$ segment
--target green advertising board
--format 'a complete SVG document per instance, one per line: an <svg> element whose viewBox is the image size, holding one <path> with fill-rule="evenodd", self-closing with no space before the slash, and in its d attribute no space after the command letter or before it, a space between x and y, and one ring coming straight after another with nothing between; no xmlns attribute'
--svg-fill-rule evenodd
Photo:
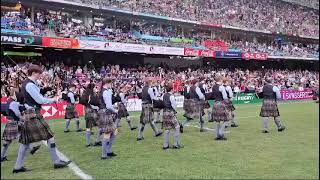
<svg viewBox="0 0 320 180"><path fill-rule="evenodd" d="M262 102L262 99L258 99L258 98L255 93L237 93L234 97L232 102L234 103L232 104L245 104L258 103ZM214 100L210 100L209 103L211 105L215 104L214 103Z"/></svg>

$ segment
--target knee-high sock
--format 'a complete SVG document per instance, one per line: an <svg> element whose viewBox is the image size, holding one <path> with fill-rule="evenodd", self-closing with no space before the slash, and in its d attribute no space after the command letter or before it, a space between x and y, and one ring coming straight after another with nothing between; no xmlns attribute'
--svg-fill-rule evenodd
<svg viewBox="0 0 320 180"><path fill-rule="evenodd" d="M100 138L102 133L100 128L98 128L98 131L96 135L96 141L95 139L96 144L98 142L100 142Z"/></svg>
<svg viewBox="0 0 320 180"><path fill-rule="evenodd" d="M231 114L231 118L232 116L231 120L231 124L236 124L235 115L235 111L232 111Z"/></svg>
<svg viewBox="0 0 320 180"><path fill-rule="evenodd" d="M180 145L180 127L179 124L176 128L175 126L174 137L174 144L172 145L176 146Z"/></svg>
<svg viewBox="0 0 320 180"><path fill-rule="evenodd" d="M205 123L202 116L200 114L200 130L203 130L204 128L204 124L205 126L204 122Z"/></svg>
<svg viewBox="0 0 320 180"><path fill-rule="evenodd" d="M110 142L108 147L107 148L107 153L112 153L113 151L112 152L112 147L116 138L115 132L114 134L113 132L110 138Z"/></svg>
<svg viewBox="0 0 320 180"><path fill-rule="evenodd" d="M163 147L168 147L169 146L169 142L170 130L165 130L164 134L164 138Z"/></svg>
<svg viewBox="0 0 320 180"><path fill-rule="evenodd" d="M142 138L145 136L143 134L145 125L140 123L140 125L138 133L138 138Z"/></svg>
<svg viewBox="0 0 320 180"><path fill-rule="evenodd" d="M212 113L210 109L208 109L207 112L208 116L208 120L211 120L212 118Z"/></svg>
<svg viewBox="0 0 320 180"><path fill-rule="evenodd" d="M10 145L12 141L4 141L3 146L1 150L1 160L2 158L7 156L7 152Z"/></svg>
<svg viewBox="0 0 320 180"><path fill-rule="evenodd" d="M15 165L14 169L21 169L23 166L27 151L30 147L30 144L20 144L19 151L18 150L18 155Z"/></svg>
<svg viewBox="0 0 320 180"><path fill-rule="evenodd" d="M156 122L159 122L160 120L160 111L156 113Z"/></svg>
<svg viewBox="0 0 320 180"><path fill-rule="evenodd" d="M48 145L48 147L49 153L51 157L54 164L58 164L60 161L60 159L57 154L56 150L56 146L55 142L53 138L52 138L47 141Z"/></svg>
<svg viewBox="0 0 320 180"><path fill-rule="evenodd" d="M262 117L263 124L263 128L264 130L268 130L268 119L270 118L266 117Z"/></svg>
<svg viewBox="0 0 320 180"><path fill-rule="evenodd" d="M75 119L76 123L76 127L78 131L80 128L80 119L78 118Z"/></svg>
<svg viewBox="0 0 320 180"><path fill-rule="evenodd" d="M150 122L150 125L153 130L155 136L158 132L158 130L154 122Z"/></svg>
<svg viewBox="0 0 320 180"><path fill-rule="evenodd" d="M220 136L220 125L221 127L220 122L216 122L216 137L219 138Z"/></svg>
<svg viewBox="0 0 320 180"><path fill-rule="evenodd" d="M90 145L91 141L91 130L88 130L87 128L86 135L86 145Z"/></svg>
<svg viewBox="0 0 320 180"><path fill-rule="evenodd" d="M107 157L107 150L110 144L110 138L105 138L104 136L102 144L102 157Z"/></svg>
<svg viewBox="0 0 320 180"><path fill-rule="evenodd" d="M67 119L66 122L65 130L69 130L70 123L71 119Z"/></svg>
<svg viewBox="0 0 320 180"><path fill-rule="evenodd" d="M131 117L127 117L127 120L126 118L129 128L132 129L133 128L131 119L129 118Z"/></svg>
<svg viewBox="0 0 320 180"><path fill-rule="evenodd" d="M119 127L120 122L120 118L118 118L115 120L115 124L116 128Z"/></svg>
<svg viewBox="0 0 320 180"><path fill-rule="evenodd" d="M224 132L225 128L228 123L228 121L224 121L221 125L219 131L220 137L224 137Z"/></svg>
<svg viewBox="0 0 320 180"><path fill-rule="evenodd" d="M277 126L279 130L282 126L280 119L280 117L276 117L275 116L274 121Z"/></svg>

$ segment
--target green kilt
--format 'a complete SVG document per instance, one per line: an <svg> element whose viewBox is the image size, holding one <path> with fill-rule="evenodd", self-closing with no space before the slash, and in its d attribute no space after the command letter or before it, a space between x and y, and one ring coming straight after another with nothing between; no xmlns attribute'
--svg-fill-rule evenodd
<svg viewBox="0 0 320 180"><path fill-rule="evenodd" d="M104 109L100 109L98 112L98 126L101 130L102 133L111 133L115 131L116 127L115 122L116 118L116 114L110 111L111 110Z"/></svg>
<svg viewBox="0 0 320 180"><path fill-rule="evenodd" d="M86 107L85 112L85 118L86 124L86 128L92 128L97 126L98 117L98 113L97 110L93 109L89 107Z"/></svg>
<svg viewBox="0 0 320 180"><path fill-rule="evenodd" d="M121 102L119 103L118 104L118 117L121 118L128 117L129 115L128 111L127 110L125 105L123 105L125 104Z"/></svg>
<svg viewBox="0 0 320 180"><path fill-rule="evenodd" d="M146 124L152 122L154 117L152 116L154 116L152 104L142 104L142 109L140 117L140 123L142 124Z"/></svg>
<svg viewBox="0 0 320 180"><path fill-rule="evenodd" d="M227 107L226 103L224 102L226 101L216 101L213 106L212 113L212 120L218 122L223 121L227 121L231 120L231 114Z"/></svg>
<svg viewBox="0 0 320 180"><path fill-rule="evenodd" d="M272 100L266 99L263 102L261 109L260 116L261 117L279 117L280 115L277 104L276 100Z"/></svg>
<svg viewBox="0 0 320 180"><path fill-rule="evenodd" d="M166 130L175 129L179 123L176 118L176 112L172 109L164 109L163 112L163 128Z"/></svg>
<svg viewBox="0 0 320 180"><path fill-rule="evenodd" d="M29 109L24 112L24 114L22 118L24 122L24 123L21 127L19 142L23 144L28 144L41 141L42 140L47 140L53 137L54 135L49 126L40 113L40 110L30 109Z"/></svg>
<svg viewBox="0 0 320 180"><path fill-rule="evenodd" d="M189 99L187 103L188 103L188 107L187 105L188 111L185 112L184 117L191 119L200 119L200 115L202 116L204 115L204 111L202 103L196 99Z"/></svg>
<svg viewBox="0 0 320 180"><path fill-rule="evenodd" d="M20 134L18 128L18 122L12 118L11 117L7 117L7 122L5 127L4 130L2 138L2 140L9 141L11 141L18 138Z"/></svg>
<svg viewBox="0 0 320 180"><path fill-rule="evenodd" d="M65 119L68 119L79 118L79 116L76 110L75 109L75 105L71 103L69 103L66 108Z"/></svg>
<svg viewBox="0 0 320 180"><path fill-rule="evenodd" d="M228 100L225 100L225 104L226 104L228 110L231 111L235 111L235 108L231 100L230 99L226 99Z"/></svg>

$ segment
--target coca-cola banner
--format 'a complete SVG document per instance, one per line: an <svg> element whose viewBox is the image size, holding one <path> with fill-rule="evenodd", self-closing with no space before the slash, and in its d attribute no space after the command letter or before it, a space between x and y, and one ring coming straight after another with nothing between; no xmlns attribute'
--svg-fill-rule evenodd
<svg viewBox="0 0 320 180"><path fill-rule="evenodd" d="M203 50L197 49L185 48L184 51L184 56L190 56L205 57L215 57L215 51L209 50Z"/></svg>
<svg viewBox="0 0 320 180"><path fill-rule="evenodd" d="M283 100L308 100L313 98L313 94L311 89L305 89L301 91L297 90L290 90L284 89L286 90L281 90L281 96Z"/></svg>
<svg viewBox="0 0 320 180"><path fill-rule="evenodd" d="M250 60L248 59L261 60L267 60L268 56L267 54L259 53L252 53L246 52L248 53L242 53L242 58L245 59Z"/></svg>

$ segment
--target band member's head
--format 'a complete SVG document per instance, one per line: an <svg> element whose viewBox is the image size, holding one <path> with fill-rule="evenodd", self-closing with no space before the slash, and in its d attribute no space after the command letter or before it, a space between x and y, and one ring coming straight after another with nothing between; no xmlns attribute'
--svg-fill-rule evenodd
<svg viewBox="0 0 320 180"><path fill-rule="evenodd" d="M145 81L145 85L151 87L153 85L153 81L150 79L146 79Z"/></svg>
<svg viewBox="0 0 320 180"><path fill-rule="evenodd" d="M191 83L192 86L197 85L198 81L197 79L193 79L192 78Z"/></svg>
<svg viewBox="0 0 320 180"><path fill-rule="evenodd" d="M166 92L172 92L173 88L172 83L167 83L165 86Z"/></svg>
<svg viewBox="0 0 320 180"><path fill-rule="evenodd" d="M76 90L76 85L73 83L72 82L69 86L69 90L73 92Z"/></svg>
<svg viewBox="0 0 320 180"><path fill-rule="evenodd" d="M42 72L43 72L40 66L34 64L30 64L28 67L28 71L27 72L29 77L31 77L35 80L38 80L41 76Z"/></svg>
<svg viewBox="0 0 320 180"><path fill-rule="evenodd" d="M214 78L216 83L218 83L222 84L222 76L220 75L216 75L215 78Z"/></svg>
<svg viewBox="0 0 320 180"><path fill-rule="evenodd" d="M267 84L272 84L273 83L273 79L271 78L266 78L266 80L265 80Z"/></svg>
<svg viewBox="0 0 320 180"><path fill-rule="evenodd" d="M222 83L225 85L230 85L230 80L227 78L223 78Z"/></svg>
<svg viewBox="0 0 320 180"><path fill-rule="evenodd" d="M103 88L107 88L108 90L108 88L112 88L112 79L108 78L104 78L102 81L102 86Z"/></svg>

